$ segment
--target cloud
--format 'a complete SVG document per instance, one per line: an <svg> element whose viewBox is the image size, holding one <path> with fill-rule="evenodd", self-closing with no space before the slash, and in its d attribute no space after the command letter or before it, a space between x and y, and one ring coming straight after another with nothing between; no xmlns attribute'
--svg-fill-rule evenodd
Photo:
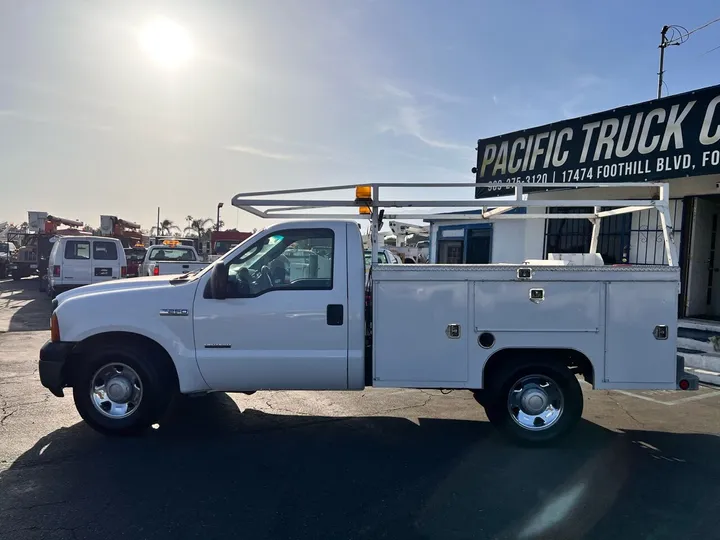
<svg viewBox="0 0 720 540"><path fill-rule="evenodd" d="M25 122L58 126L86 130L104 132L109 132L113 130L112 126L92 124L75 118L69 119L57 117L40 116L35 114L16 110L0 110L0 117Z"/></svg>
<svg viewBox="0 0 720 540"><path fill-rule="evenodd" d="M492 100L495 105L498 105L499 103L499 99L496 95L492 95Z"/></svg>
<svg viewBox="0 0 720 540"><path fill-rule="evenodd" d="M441 102L449 104L461 104L466 102L466 99L460 96L433 89L424 90L424 94Z"/></svg>
<svg viewBox="0 0 720 540"><path fill-rule="evenodd" d="M391 133L397 136L408 136L413 137L427 145L434 148L453 150L468 150L472 147L441 139L433 134L426 124L428 120L434 113L433 107L420 105L416 96L411 92L389 82L383 82L377 87L385 97L392 98L394 111L393 117L378 126L380 133ZM436 93L435 98L441 100L460 99L448 94ZM429 95L427 91L423 93Z"/></svg>
<svg viewBox="0 0 720 540"><path fill-rule="evenodd" d="M398 87L391 83L387 82L382 82L379 89L382 95L408 100L414 100L414 95L408 91Z"/></svg>
<svg viewBox="0 0 720 540"><path fill-rule="evenodd" d="M378 126L381 133L389 132L399 136L410 136L415 138L427 145L434 148L458 150L466 150L471 149L471 147L440 139L428 134L424 123L430 113L426 110L422 110L413 105L404 105L399 107L396 112L396 117L390 121Z"/></svg>
<svg viewBox="0 0 720 540"><path fill-rule="evenodd" d="M283 153L252 146L235 144L223 147L225 150L233 152L241 153L257 157L279 161L308 161L329 160L329 157L309 154L295 154Z"/></svg>
<svg viewBox="0 0 720 540"><path fill-rule="evenodd" d="M331 148L326 145L316 143L300 142L289 140L282 137L271 135L254 135L253 138L270 142L275 144L279 144L296 148L309 150L316 153L325 154L331 152Z"/></svg>

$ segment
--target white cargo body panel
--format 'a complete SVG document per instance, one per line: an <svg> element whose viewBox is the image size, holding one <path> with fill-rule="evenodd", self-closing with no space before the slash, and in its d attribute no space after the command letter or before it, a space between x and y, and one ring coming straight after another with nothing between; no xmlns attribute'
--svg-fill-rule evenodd
<svg viewBox="0 0 720 540"><path fill-rule="evenodd" d="M623 282L613 282L607 284L608 305L607 309L606 360L606 381L614 387L618 384L631 384L635 381L643 381L649 383L667 384L674 389L676 382L676 365L674 361L677 347L677 318L678 290L652 282L635 283ZM668 326L666 339L658 339L652 334L658 324ZM668 320L672 320L673 324L668 325Z"/></svg>
<svg viewBox="0 0 720 540"><path fill-rule="evenodd" d="M374 373L377 380L421 383L465 383L468 379L468 337L471 329L468 323L468 313L469 283L464 281L428 281L423 282L377 281L375 287L375 311L378 317L374 335L376 355ZM449 325L457 325L459 332L457 336L450 336Z"/></svg>
<svg viewBox="0 0 720 540"><path fill-rule="evenodd" d="M593 282L545 281L507 281L486 280L474 282L474 323L476 331L513 332L598 332L601 325L601 295L604 291L603 283ZM530 298L531 291L543 296L534 300Z"/></svg>
<svg viewBox="0 0 720 540"><path fill-rule="evenodd" d="M665 266L555 266L503 265L380 265L373 269L373 346L374 386L396 387L483 388L483 366L494 353L508 348L547 348L575 350L586 356L593 365L595 388L651 388L676 389L676 348L678 268ZM483 333L493 334L493 345L487 348L480 345L478 338ZM530 269L530 279L520 279L517 272L519 268ZM656 326L667 327L667 335L655 337ZM460 325L458 338L450 335L450 325Z"/></svg>

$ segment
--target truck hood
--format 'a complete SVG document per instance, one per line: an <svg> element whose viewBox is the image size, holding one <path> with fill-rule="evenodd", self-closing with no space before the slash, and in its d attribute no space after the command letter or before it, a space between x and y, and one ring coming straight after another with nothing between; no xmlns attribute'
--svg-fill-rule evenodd
<svg viewBox="0 0 720 540"><path fill-rule="evenodd" d="M108 281L84 286L61 293L56 298L59 304L69 299L81 296L126 290L145 289L165 286L169 284L170 280L179 277L176 275L162 276L140 277Z"/></svg>

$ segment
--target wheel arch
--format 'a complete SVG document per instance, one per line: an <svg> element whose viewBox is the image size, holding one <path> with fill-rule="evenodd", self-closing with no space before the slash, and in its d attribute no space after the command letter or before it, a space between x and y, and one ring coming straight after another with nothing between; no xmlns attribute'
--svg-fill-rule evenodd
<svg viewBox="0 0 720 540"><path fill-rule="evenodd" d="M78 342L73 350L65 372L65 379L69 385L72 385L74 368L84 355L95 348L116 344L126 346L135 346L145 348L151 351L152 357L158 361L165 373L170 376L174 390L179 390L179 380L177 368L169 352L159 343L153 339L141 334L125 331L109 331L91 335Z"/></svg>
<svg viewBox="0 0 720 540"><path fill-rule="evenodd" d="M574 373L582 374L584 379L593 386L595 382L595 369L591 360L581 351L571 348L548 348L530 347L526 348L512 347L498 350L487 359L483 368L482 384L483 388L487 388L486 382L491 380L495 376L511 368L516 364L532 359L547 362L557 362L567 367Z"/></svg>

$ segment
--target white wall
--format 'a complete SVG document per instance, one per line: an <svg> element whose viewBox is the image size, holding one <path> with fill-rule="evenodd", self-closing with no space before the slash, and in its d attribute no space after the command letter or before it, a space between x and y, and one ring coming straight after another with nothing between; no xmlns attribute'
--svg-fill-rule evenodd
<svg viewBox="0 0 720 540"><path fill-rule="evenodd" d="M539 252L542 257L544 237L544 220L515 219L495 220L491 219L485 221L492 223L492 244L491 263L521 263L528 258L533 258L534 254ZM435 263L437 259L438 224L432 224L430 232L430 260ZM478 221L441 222L440 226L456 226L461 228L467 225L477 224ZM533 257L526 256L526 252L533 254Z"/></svg>

